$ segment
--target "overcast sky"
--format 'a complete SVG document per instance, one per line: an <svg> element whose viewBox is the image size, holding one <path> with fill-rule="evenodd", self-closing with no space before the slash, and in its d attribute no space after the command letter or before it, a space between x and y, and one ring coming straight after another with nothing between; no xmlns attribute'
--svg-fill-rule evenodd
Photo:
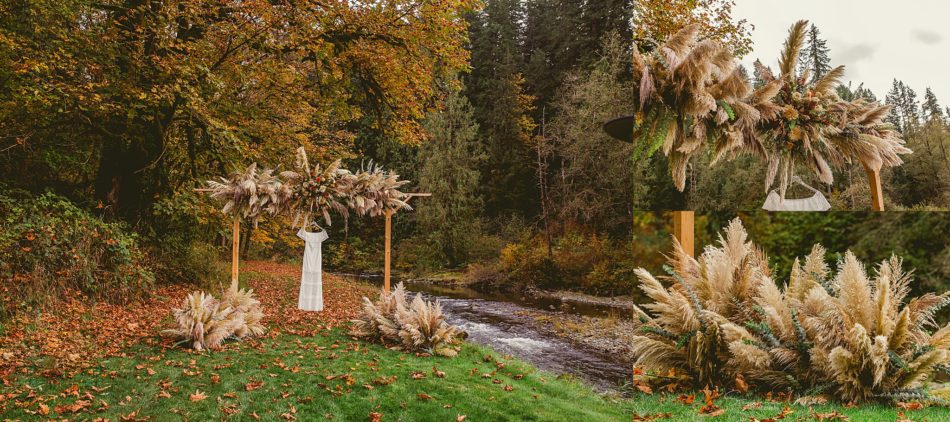
<svg viewBox="0 0 950 422"><path fill-rule="evenodd" d="M922 100L926 86L931 87L943 106L950 105L950 0L901 0L897 1L867 0L737 0L735 17L748 19L755 27L753 33L754 51L742 60L749 66L758 58L773 69L777 68L778 56L790 26L799 19L806 19L817 25L831 50L832 66L846 65L845 83L850 80L857 84L863 82L882 100L896 78L910 85Z"/></svg>

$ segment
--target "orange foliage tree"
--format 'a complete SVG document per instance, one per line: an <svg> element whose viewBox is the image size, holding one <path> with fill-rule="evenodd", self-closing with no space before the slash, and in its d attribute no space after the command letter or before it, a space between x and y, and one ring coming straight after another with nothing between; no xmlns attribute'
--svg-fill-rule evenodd
<svg viewBox="0 0 950 422"><path fill-rule="evenodd" d="M687 25L700 24L702 37L719 40L737 56L741 57L750 52L752 47L751 30L755 28L745 19L736 20L733 16L734 0L638 0L635 4L635 18L634 37L641 40L650 39L660 44L670 36Z"/></svg>

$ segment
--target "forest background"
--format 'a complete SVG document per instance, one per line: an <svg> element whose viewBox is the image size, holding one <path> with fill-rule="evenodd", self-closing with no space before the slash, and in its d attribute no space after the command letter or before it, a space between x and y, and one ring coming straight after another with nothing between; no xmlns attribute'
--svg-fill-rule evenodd
<svg viewBox="0 0 950 422"><path fill-rule="evenodd" d="M636 42L662 38L691 21L702 23L704 36L722 39L739 57L750 55L752 23L732 14L732 0L486 0L394 1L366 6L305 2L247 2L224 6L217 2L40 0L16 0L0 7L0 276L18 281L2 305L6 311L31 304L71 286L107 299L130 298L155 283L222 283L227 276L217 263L230 245L229 226L215 204L192 189L254 161L273 167L288 166L298 145L325 162L340 157L353 169L372 160L414 182L415 190L434 194L415 203L416 210L395 216L395 261L402 277L419 277L449 271L470 282L497 289L567 289L602 295L634 294L633 268L645 266L656 272L670 246L668 217L642 210L696 209L700 245L707 244L737 210L755 210L764 199L762 163L750 157L709 167L710 156L691 165L685 193L675 192L664 156L633 159L633 144L614 141L604 134L600 125L631 110L630 50ZM874 94L855 80L838 88L841 97L879 99L893 106L889 121L899 128L913 152L902 166L882 173L888 209L904 213L743 214L754 241L766 249L781 274L817 240L828 246L830 262L850 247L867 263L898 253L918 270L919 290L950 288L950 247L933 233L950 233L950 217L939 211L950 208L950 112L928 88L907 86L896 74L892 91ZM382 268L382 220L336 219L324 254L326 265L335 271L374 273ZM244 228L243 256L283 260L300 258L301 246L286 221L271 219ZM863 169L856 164L823 189L837 210L869 210L870 197ZM830 70L835 59L817 27L811 27L802 62L815 78ZM780 46L753 54L769 65Z"/></svg>

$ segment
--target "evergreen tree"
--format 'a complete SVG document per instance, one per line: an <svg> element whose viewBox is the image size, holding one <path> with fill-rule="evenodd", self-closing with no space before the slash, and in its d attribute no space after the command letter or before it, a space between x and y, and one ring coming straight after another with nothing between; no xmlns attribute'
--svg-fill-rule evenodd
<svg viewBox="0 0 950 422"><path fill-rule="evenodd" d="M521 36L525 13L522 3L517 0L488 0L483 10L470 18L471 53L472 71L466 84L468 97L473 105L480 130L480 138L484 143L489 160L481 168L486 214L493 217L515 214L532 217L538 208L530 140L535 126L530 116L533 99L524 92L524 79L520 71L524 65L521 53L522 40Z"/></svg>
<svg viewBox="0 0 950 422"><path fill-rule="evenodd" d="M616 33L628 39L632 36L631 19L633 8L632 0L604 0L596 2L587 2L572 0L526 0L525 5L524 52L526 60L525 76L527 92L536 97L534 118L538 119L551 100L567 73L580 68L586 68L600 56L603 39L607 34Z"/></svg>
<svg viewBox="0 0 950 422"><path fill-rule="evenodd" d="M928 87L925 92L925 98L922 107L923 117L925 122L943 122L943 112L935 95L932 90Z"/></svg>
<svg viewBox="0 0 950 422"><path fill-rule="evenodd" d="M468 100L454 89L447 97L441 110L429 114L423 124L431 139L424 147L419 149L419 188L434 195L419 204L420 212L414 214L421 233L436 250L437 258L440 264L455 267L467 262L471 236L479 231L482 201L479 195L480 169L486 158L484 147L478 140L478 126L475 122L473 109Z"/></svg>
<svg viewBox="0 0 950 422"><path fill-rule="evenodd" d="M885 104L892 106L886 121L894 125L899 130L906 135L919 127L919 105L916 92L901 81L894 79L892 88L888 93L886 97Z"/></svg>
<svg viewBox="0 0 950 422"><path fill-rule="evenodd" d="M920 105L915 91L907 85L903 85L902 100L901 105L902 109L901 113L903 117L903 126L905 130L912 131L919 127L920 119Z"/></svg>
<svg viewBox="0 0 950 422"><path fill-rule="evenodd" d="M839 85L837 88L838 95L845 101L853 101L861 99L871 102L877 101L876 95L869 89L864 87L864 83L862 83L852 90L852 85L849 81L849 85Z"/></svg>
<svg viewBox="0 0 950 422"><path fill-rule="evenodd" d="M816 25L812 23L807 35L807 42L805 48L801 51L799 63L800 69L800 73L807 71L810 75L812 81L816 81L832 69L829 54L830 50L827 46L827 41L821 38L821 33Z"/></svg>

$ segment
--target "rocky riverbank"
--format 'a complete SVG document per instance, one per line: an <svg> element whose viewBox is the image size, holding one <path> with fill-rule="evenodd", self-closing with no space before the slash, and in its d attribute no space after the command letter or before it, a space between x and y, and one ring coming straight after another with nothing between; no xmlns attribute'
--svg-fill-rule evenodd
<svg viewBox="0 0 950 422"><path fill-rule="evenodd" d="M594 349L615 357L626 364L632 365L633 361L631 346L635 332L635 328L631 320L625 318L611 317L594 317L565 313L553 313L538 311L525 311L521 314L527 316L537 323L538 328L553 336L564 339L572 343L582 345L588 348Z"/></svg>

